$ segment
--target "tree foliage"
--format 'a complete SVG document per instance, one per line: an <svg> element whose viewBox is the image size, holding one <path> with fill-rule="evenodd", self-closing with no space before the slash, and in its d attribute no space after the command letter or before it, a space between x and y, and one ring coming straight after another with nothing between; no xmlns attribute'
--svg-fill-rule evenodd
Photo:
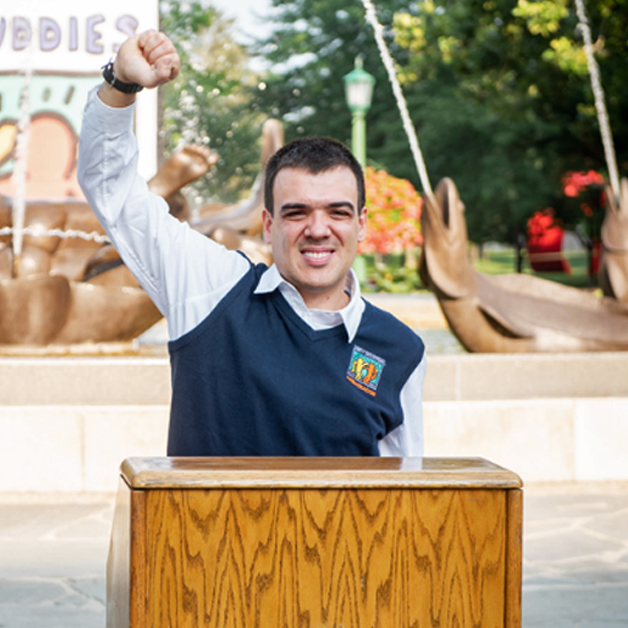
<svg viewBox="0 0 628 628"><path fill-rule="evenodd" d="M258 87L259 77L249 69L249 56L244 47L235 42L231 34L232 23L222 17L219 11L196 2L181 3L176 0L165 0L161 5L162 30L172 39L181 57L181 73L177 80L163 87L165 147L167 154L184 144L197 143L215 150L221 158L207 176L193 184L197 202L220 201L233 202L249 190L259 169L261 126L265 117L255 106L253 96Z"/></svg>
<svg viewBox="0 0 628 628"><path fill-rule="evenodd" d="M411 53L402 75L424 93L433 90L442 101L436 109L425 106L429 114L418 124L422 129L441 118L441 112L459 110L446 133L453 160L431 162L439 177L449 168L468 204L467 220L472 239L504 238L521 229L527 217L540 207L554 205L558 216L571 225L581 217L565 204L560 183L565 171L588 168L606 170L582 42L576 29L577 19L572 5L565 0L488 0L457 0L455 4L438 0L420 4L418 15L397 14L395 24L399 44ZM628 27L628 16L621 10L622 0L597 0L588 6L597 39L596 46L620 160L628 160L627 130L617 104L628 105L628 93L613 74L618 71L628 80L624 62L627 38L616 29L619 21ZM497 200L499 211L485 209ZM470 138L465 131L473 130Z"/></svg>
<svg viewBox="0 0 628 628"><path fill-rule="evenodd" d="M606 168L574 6L566 0L427 0L411 4L386 0L377 3L378 14L397 65L433 187L444 175L455 179L465 204L470 239L479 242L488 240L509 241L525 231L527 219L538 209L552 205L565 224L572 224L580 218L564 201L560 179L568 171ZM395 104L361 3L336 0L273 0L281 24L260 49L275 66L275 73L267 79L268 88L261 94L266 107L271 107L286 120L289 134L327 134L349 142L351 117L344 100L342 76L352 69L354 56L363 54L366 69L377 78L373 105L367 117L369 162L420 185ZM625 62L628 26L628 0L594 0L587 4L621 170L628 172L628 123L622 113L628 106L628 66Z"/></svg>
<svg viewBox="0 0 628 628"><path fill-rule="evenodd" d="M364 8L359 0L296 0L289 2L273 0L276 13L274 19L278 24L270 38L258 44L258 50L271 63L271 70L265 80L267 88L258 94L260 107L283 119L288 140L301 135L330 135L350 146L351 126L351 114L347 106L344 93L343 76L353 70L355 58L360 54L364 60L364 69L376 77L374 101L367 115L368 145L368 160L373 165L384 164L391 173L403 178L412 177L415 184L418 180L386 73L379 56L371 28L364 19ZM408 5L400 0L388 0L378 15L388 28L386 36L389 43L401 57L407 58L407 54L395 42L391 28L394 12ZM395 167L390 169L394 159Z"/></svg>

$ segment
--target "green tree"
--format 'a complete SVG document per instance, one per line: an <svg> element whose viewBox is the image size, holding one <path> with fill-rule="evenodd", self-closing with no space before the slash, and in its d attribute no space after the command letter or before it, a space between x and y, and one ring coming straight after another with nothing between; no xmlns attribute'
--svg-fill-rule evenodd
<svg viewBox="0 0 628 628"><path fill-rule="evenodd" d="M571 225L580 217L563 202L561 177L568 170L605 169L602 144L598 132L589 80L575 29L577 22L573 7L564 0L431 0L411 4L385 0L376 6L401 77L432 185L445 175L455 179L466 205L470 238L474 241L514 241L525 229L526 220L539 207L554 206L558 216ZM342 75L351 70L356 54L364 55L366 69L377 77L373 105L367 117L367 154L370 162L420 185L386 76L360 1L349 4L335 0L274 0L281 24L260 49L276 67L261 95L265 108L271 108L287 122L288 134L328 134L349 143L351 117L344 100ZM627 0L595 0L588 8L599 51L598 55L621 169L628 170L628 128L621 111L628 106L628 67L625 63L626 33L628 29Z"/></svg>
<svg viewBox="0 0 628 628"><path fill-rule="evenodd" d="M367 115L367 160L374 165L385 165L390 172L402 178L410 178L418 186L418 179L385 70L380 59L371 27L364 20L364 8L358 0L348 3L344 0L296 0L292 2L272 1L277 13L273 18L278 25L268 39L259 43L257 50L272 66L265 80L267 88L258 94L259 107L283 119L287 140L302 135L329 135L350 145L351 127L351 114L346 104L344 93L343 77L353 69L356 56L361 55L364 60L364 68L377 79L372 107ZM388 0L381 8L379 17L387 26L387 40L399 55L406 58L408 54L395 43L391 26L395 11L401 10L407 3L400 0Z"/></svg>
<svg viewBox="0 0 628 628"><path fill-rule="evenodd" d="M177 79L163 88L164 117L163 128L165 152L169 153L184 144L197 143L215 150L221 158L207 176L192 184L197 202L220 201L233 202L250 189L259 170L261 127L266 116L259 112L252 101L260 79L249 67L249 55L244 47L235 42L231 34L232 22L223 18L219 11L195 1L183 4L175 0L161 2L161 28L173 41L181 57L181 73Z"/></svg>
<svg viewBox="0 0 628 628"><path fill-rule="evenodd" d="M606 169L583 49L575 31L577 21L573 7L564 0L488 0L459 0L454 4L440 0L421 3L417 16L399 13L395 20L398 43L411 53L402 71L406 82L418 85L423 94L436 93L446 101L424 109L420 126L430 153L433 141L429 130L445 111L454 118L454 125L441 124L450 143L445 163L431 162L438 177L449 173L457 182L468 207L467 216L471 238L480 241L490 238L504 239L525 229L525 221L536 208L553 204L559 217L571 226L583 217L565 204L560 180L567 170ZM619 155L624 162L628 159L626 127L618 105L628 105L625 83L617 81L616 72L628 79L625 63L625 36L618 34L617 23L623 23L623 34L628 24L624 1L597 0L588 7L598 38L599 58ZM456 142L457 129L473 129L470 137L462 130ZM472 139L481 149L476 152Z"/></svg>

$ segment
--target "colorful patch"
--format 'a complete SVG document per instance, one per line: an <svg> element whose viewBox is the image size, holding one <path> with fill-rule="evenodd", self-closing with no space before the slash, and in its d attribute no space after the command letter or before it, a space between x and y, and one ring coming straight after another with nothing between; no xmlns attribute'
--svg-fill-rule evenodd
<svg viewBox="0 0 628 628"><path fill-rule="evenodd" d="M347 371L347 379L359 388L370 395L375 396L382 372L387 361L357 346L354 346L349 367Z"/></svg>

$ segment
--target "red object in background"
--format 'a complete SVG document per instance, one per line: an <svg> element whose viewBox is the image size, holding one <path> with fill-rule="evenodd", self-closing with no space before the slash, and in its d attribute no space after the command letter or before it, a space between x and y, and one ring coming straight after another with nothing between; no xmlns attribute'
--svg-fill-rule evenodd
<svg viewBox="0 0 628 628"><path fill-rule="evenodd" d="M531 268L536 272L563 272L571 275L572 269L569 263L562 254L562 248L564 229L554 224L554 213L552 208L548 209L536 212L533 217L528 220L527 243L528 257Z"/></svg>
<svg viewBox="0 0 628 628"><path fill-rule="evenodd" d="M568 172L563 178L563 189L566 196L572 197L576 197L589 186L597 185L600 186L604 184L604 177L595 171L590 170L587 172Z"/></svg>

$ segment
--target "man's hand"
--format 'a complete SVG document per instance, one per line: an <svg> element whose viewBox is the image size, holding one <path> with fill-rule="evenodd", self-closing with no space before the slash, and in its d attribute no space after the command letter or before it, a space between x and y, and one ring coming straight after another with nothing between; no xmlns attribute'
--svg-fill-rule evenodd
<svg viewBox="0 0 628 628"><path fill-rule="evenodd" d="M180 59L173 44L165 34L153 30L149 30L126 40L122 45L114 62L114 74L121 81L127 83L138 83L146 88L153 88L171 81L178 76L180 67ZM114 107L123 107L132 103L135 98L134 94L125 94L116 90L104 82L99 91L99 96L104 103Z"/></svg>

